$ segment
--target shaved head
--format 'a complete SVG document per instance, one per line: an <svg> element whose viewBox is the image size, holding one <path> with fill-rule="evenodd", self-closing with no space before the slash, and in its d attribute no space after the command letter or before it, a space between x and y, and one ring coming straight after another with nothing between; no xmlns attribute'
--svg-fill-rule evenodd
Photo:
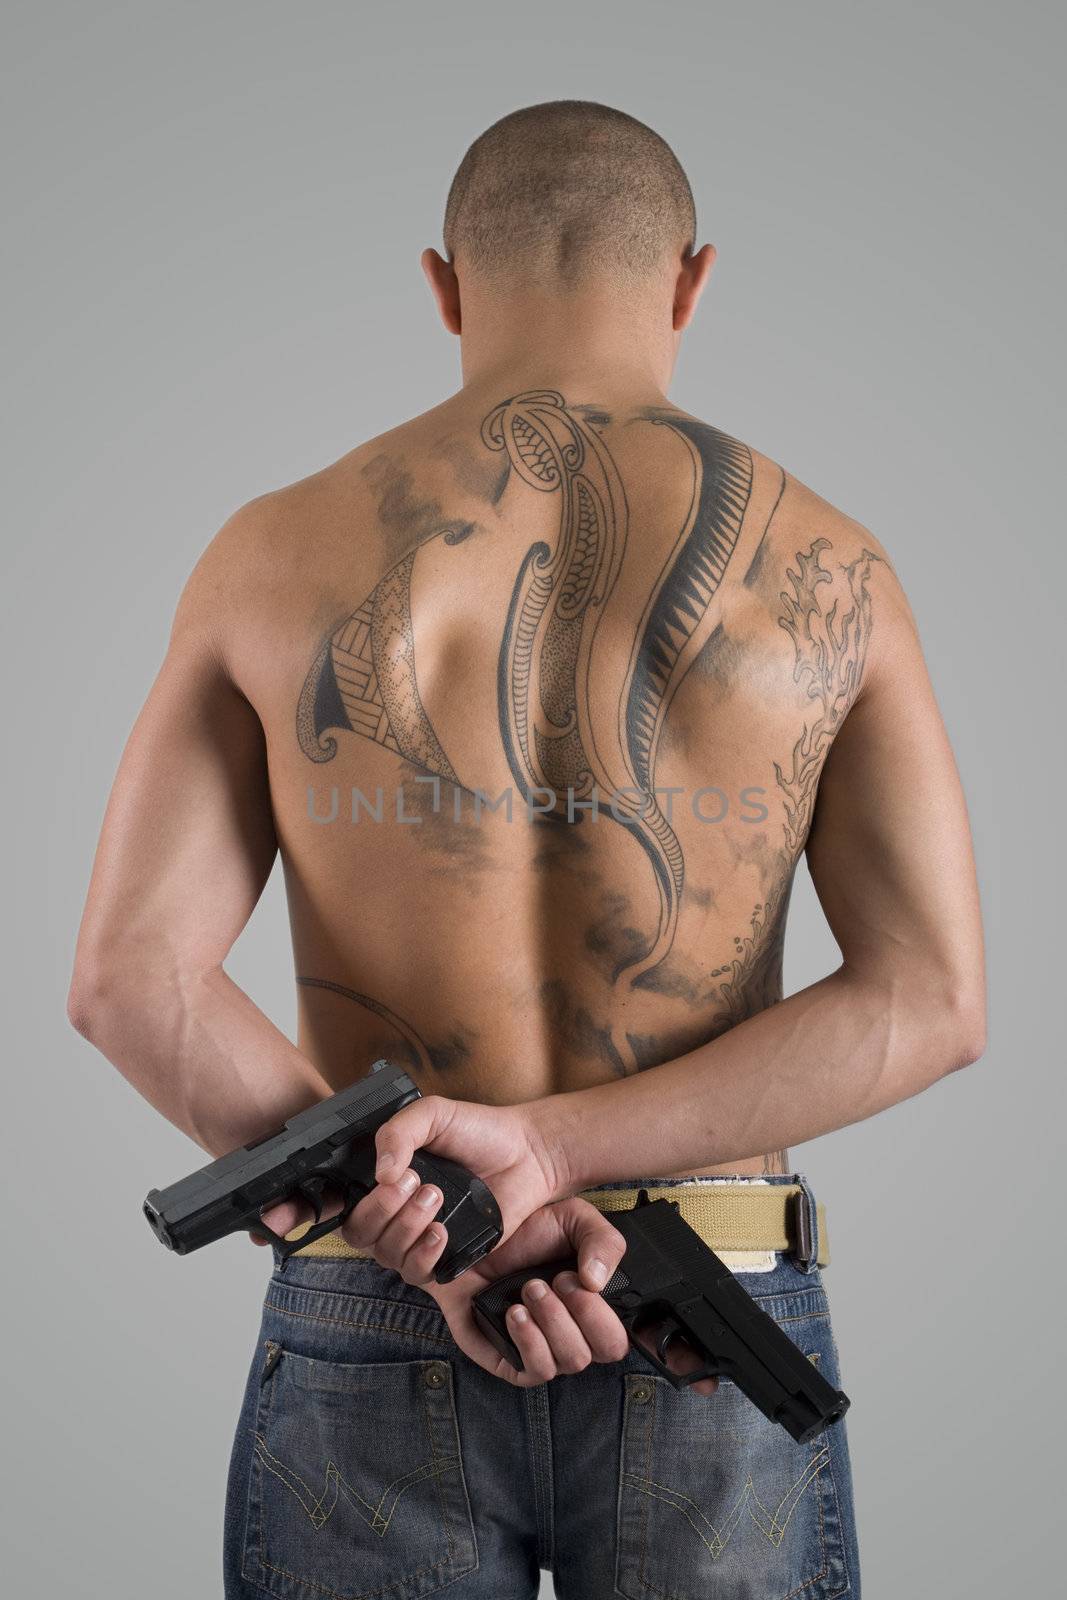
<svg viewBox="0 0 1067 1600"><path fill-rule="evenodd" d="M694 247L696 226L694 200L685 174L669 145L648 126L622 112L592 102L564 100L519 109L496 122L470 146L452 182L445 213L444 244L457 265L492 277L507 271L548 284L575 285L592 276L605 275L639 281L652 275L668 256L677 258Z"/></svg>

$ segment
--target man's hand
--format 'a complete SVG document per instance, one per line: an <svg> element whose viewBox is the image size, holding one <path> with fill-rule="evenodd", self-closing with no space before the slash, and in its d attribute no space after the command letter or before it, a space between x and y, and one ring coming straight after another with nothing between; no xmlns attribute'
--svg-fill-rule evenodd
<svg viewBox="0 0 1067 1600"><path fill-rule="evenodd" d="M487 1371L523 1388L567 1372L577 1372L593 1361L620 1361L629 1347L623 1322L598 1293L625 1254L625 1239L595 1207L575 1197L552 1203L553 1179L534 1125L519 1106L495 1107L428 1096L405 1107L377 1131L379 1184L355 1206L341 1230L343 1237L436 1298L459 1348ZM419 1148L459 1161L486 1182L501 1208L504 1243L451 1284L437 1284L432 1273L448 1241L445 1229L431 1221L442 1202L440 1190L420 1183L408 1163ZM513 1309L508 1316L511 1335L524 1360L521 1373L502 1357L475 1325L470 1302L488 1283L515 1270L573 1254L579 1273L562 1274L539 1297L535 1280L524 1289L525 1313ZM286 1202L264 1213L264 1221L277 1232L288 1233L309 1213L301 1202ZM337 1201L324 1206L324 1216L336 1212Z"/></svg>
<svg viewBox="0 0 1067 1600"><path fill-rule="evenodd" d="M621 1361L629 1351L629 1338L624 1324L599 1293L583 1286L587 1262L603 1262L609 1278L625 1254L625 1239L595 1207L575 1196L538 1209L501 1245L450 1284L426 1286L440 1306L458 1346L477 1364L516 1387L531 1387L562 1374L579 1372L592 1363ZM580 1272L558 1272L552 1282L531 1278L523 1288L523 1307L512 1307L507 1314L508 1331L522 1358L523 1371L516 1370L477 1328L471 1307L474 1297L490 1283L510 1273L567 1255L576 1256ZM703 1364L697 1353L678 1342L668 1350L667 1365L678 1374ZM656 1323L642 1330L637 1339L647 1350L654 1351L661 1325ZM708 1395L717 1389L717 1379L703 1379L692 1386L695 1392Z"/></svg>
<svg viewBox="0 0 1067 1600"><path fill-rule="evenodd" d="M378 1128L376 1176L380 1185L391 1185L403 1176L417 1150L424 1150L454 1160L476 1174L488 1185L500 1208L503 1228L502 1241L507 1240L533 1212L561 1197L548 1149L532 1108L526 1104L494 1106L430 1095L412 1102ZM382 1264L395 1266L409 1282L425 1283L428 1273L413 1278L397 1260L385 1260ZM358 1206L348 1221L353 1242L359 1242L360 1210ZM595 1272L588 1286L601 1287L608 1274L595 1281Z"/></svg>
<svg viewBox="0 0 1067 1600"><path fill-rule="evenodd" d="M355 1206L340 1232L351 1245L371 1249L378 1264L393 1268L409 1283L426 1287L445 1240L443 1229L428 1226L443 1200L440 1191L428 1184L419 1189L418 1177L409 1165L416 1150L424 1149L454 1160L485 1181L500 1207L504 1241L534 1212L558 1197L557 1180L535 1118L524 1105L492 1106L429 1095L407 1105L379 1128L376 1137L378 1186ZM312 1214L304 1203L286 1202L263 1214L263 1221L283 1236ZM607 1281L608 1273L589 1263L587 1285L595 1289ZM341 1208L336 1200L323 1205L323 1216L333 1215Z"/></svg>
<svg viewBox="0 0 1067 1600"><path fill-rule="evenodd" d="M601 1273L589 1270L594 1262L609 1277L625 1253L625 1239L595 1207L575 1197L541 1207L530 1215L505 1242L448 1285L429 1282L425 1287L439 1305L460 1350L487 1371L517 1387L531 1387L565 1373L577 1373L593 1362L615 1362L626 1356L629 1343L624 1324L596 1290L582 1285ZM545 1279L531 1279L523 1290L523 1306L511 1308L507 1316L509 1333L523 1360L521 1372L497 1351L475 1324L472 1307L473 1297L495 1280L521 1268L536 1266L562 1256L575 1256L579 1271L558 1273L551 1285Z"/></svg>
<svg viewBox="0 0 1067 1600"><path fill-rule="evenodd" d="M557 1180L535 1113L525 1106L489 1106L432 1095L411 1103L382 1125L376 1136L378 1186L355 1206L341 1232L350 1244L370 1251L377 1264L395 1269L407 1282L423 1288L438 1302L459 1348L485 1370L521 1388L598 1363L622 1360L629 1346L625 1326L599 1293L625 1254L625 1239L595 1207L577 1197L556 1199ZM448 1240L444 1228L430 1220L441 1205L441 1193L431 1185L421 1185L408 1164L417 1149L426 1149L459 1162L486 1182L500 1205L503 1227L502 1244L450 1284L437 1284L432 1274ZM520 1269L564 1256L576 1257L578 1273L560 1273L540 1296L534 1279L523 1290L525 1319L514 1310L508 1313L509 1332L524 1361L519 1373L478 1330L470 1305L475 1295L492 1281ZM265 1223L285 1235L310 1213L302 1204L288 1202L264 1214ZM701 1363L697 1354L675 1340L666 1358L672 1371L683 1374ZM638 1336L641 1346L654 1351L659 1324L646 1327ZM718 1380L705 1378L692 1386L696 1393L713 1394Z"/></svg>

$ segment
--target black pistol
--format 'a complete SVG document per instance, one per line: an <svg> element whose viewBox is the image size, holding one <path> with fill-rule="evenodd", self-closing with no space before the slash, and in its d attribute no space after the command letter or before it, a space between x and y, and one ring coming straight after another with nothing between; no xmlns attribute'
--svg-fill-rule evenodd
<svg viewBox="0 0 1067 1600"><path fill-rule="evenodd" d="M400 1067L379 1059L363 1079L289 1119L280 1130L216 1160L166 1188L149 1191L143 1210L156 1236L169 1248L183 1255L230 1234L250 1230L270 1239L281 1250L282 1266L293 1252L341 1226L357 1202L375 1187L376 1130L404 1106L421 1096L418 1088ZM447 1244L433 1272L437 1283L450 1282L497 1245L502 1233L501 1215L494 1197L484 1182L455 1162L418 1150L409 1164L424 1183L434 1183L444 1196L435 1220L447 1229ZM316 1221L302 1237L291 1242L278 1236L260 1220L261 1210L298 1196L312 1205ZM342 1208L336 1215L321 1218L323 1200L327 1193L341 1196Z"/></svg>
<svg viewBox="0 0 1067 1600"><path fill-rule="evenodd" d="M610 1213L610 1221L628 1241L624 1258L601 1292L626 1326L632 1343L677 1389L711 1376L729 1376L769 1420L780 1423L797 1442L806 1442L846 1414L850 1399L826 1380L772 1318L759 1307L728 1268L681 1216L676 1202L660 1199L651 1202L643 1189L634 1208ZM559 1271L578 1269L574 1257L516 1271L495 1281L475 1296L471 1306L477 1325L502 1355L521 1371L522 1359L508 1332L504 1316L509 1306L520 1301L523 1283L536 1276L550 1282ZM704 1366L685 1374L672 1373L664 1362L669 1343L681 1337L703 1357ZM667 1320L654 1355L634 1336L645 1326Z"/></svg>

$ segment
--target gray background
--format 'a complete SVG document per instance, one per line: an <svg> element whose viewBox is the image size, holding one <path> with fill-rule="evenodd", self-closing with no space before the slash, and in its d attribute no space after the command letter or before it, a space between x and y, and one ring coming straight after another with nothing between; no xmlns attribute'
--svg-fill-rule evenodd
<svg viewBox="0 0 1067 1600"><path fill-rule="evenodd" d="M832 1216L831 1294L845 1370L868 1598L1049 1593L1061 1490L1060 1225L1051 1226L1063 1112L1060 940L1063 749L1056 697L1064 584L1054 438L1062 421L1061 286L1064 243L1055 177L1063 41L1051 5L559 5L123 4L6 6L3 83L5 266L5 749L6 1031L3 1423L10 1593L189 1599L216 1593L224 1471L267 1262L239 1239L180 1263L154 1245L138 1212L144 1190L185 1172L198 1153L68 1029L63 1012L73 941L105 798L125 737L160 659L177 593L200 548L233 509L438 400L458 382L457 349L437 325L416 264L420 247L437 241L445 188L463 148L494 117L519 104L567 94L611 101L648 120L673 142L693 180L703 232L721 247L711 293L683 351L674 397L770 454L877 533L894 557L917 614L972 808L988 933L993 1028L985 1061L901 1107L798 1152ZM230 970L284 1028L294 1015L283 897L275 878ZM835 965L835 951L805 881L787 947L791 989Z"/></svg>

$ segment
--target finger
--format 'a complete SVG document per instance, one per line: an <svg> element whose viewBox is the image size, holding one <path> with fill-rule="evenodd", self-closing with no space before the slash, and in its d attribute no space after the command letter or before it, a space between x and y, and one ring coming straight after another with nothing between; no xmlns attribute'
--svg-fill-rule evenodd
<svg viewBox="0 0 1067 1600"><path fill-rule="evenodd" d="M280 1237L284 1238L301 1224L314 1220L314 1208L301 1196L293 1196L261 1212L261 1220ZM343 1200L337 1191L329 1191L322 1199L319 1212L320 1218L328 1218L338 1214L343 1208ZM269 1243L269 1239L260 1242Z"/></svg>
<svg viewBox="0 0 1067 1600"><path fill-rule="evenodd" d="M532 1352L527 1343L524 1355L517 1336L521 1325L516 1322L514 1309L507 1317L507 1331L519 1350L524 1366L522 1371L490 1341L479 1328L471 1313L471 1301L475 1292L465 1274L460 1280L444 1285L435 1285L431 1293L445 1315L450 1329L458 1345L469 1358L488 1372L515 1387L529 1387L538 1382L545 1381L536 1365L538 1353L536 1347ZM533 1375L525 1366L528 1357L534 1362ZM525 1326L529 1327L531 1320L525 1307L520 1307L527 1320ZM544 1340L534 1323L534 1333L538 1339ZM483 1261L478 1268L479 1276Z"/></svg>
<svg viewBox="0 0 1067 1600"><path fill-rule="evenodd" d="M598 1291L602 1290L623 1259L627 1246L625 1237L609 1220L594 1207L573 1197L575 1209L565 1217L564 1222L573 1243L578 1260L578 1273L583 1287Z"/></svg>
<svg viewBox="0 0 1067 1600"><path fill-rule="evenodd" d="M576 1373L585 1369L593 1358L584 1336L560 1298L543 1279L531 1279L523 1287L523 1301L545 1338L558 1371L562 1373Z"/></svg>
<svg viewBox="0 0 1067 1600"><path fill-rule="evenodd" d="M479 1263L479 1271L492 1280L519 1269L557 1258L576 1257L585 1242L585 1255L603 1257L610 1277L625 1251L625 1238L589 1203L575 1196L538 1207L507 1238Z"/></svg>
<svg viewBox="0 0 1067 1600"><path fill-rule="evenodd" d="M479 1271L490 1281L524 1268L535 1267L556 1258L568 1259L571 1254L568 1239L555 1214L555 1203L538 1208L522 1221L506 1238L478 1263Z"/></svg>
<svg viewBox="0 0 1067 1600"><path fill-rule="evenodd" d="M260 1212L261 1220L280 1238L284 1238L303 1222L311 1220L313 1215L311 1207L300 1198L285 1200Z"/></svg>
<svg viewBox="0 0 1067 1600"><path fill-rule="evenodd" d="M377 1155L375 1176L379 1183L393 1183L410 1164L416 1150L425 1146L447 1129L452 1118L454 1103L441 1096L429 1095L412 1102L394 1115L377 1130L375 1140Z"/></svg>
<svg viewBox="0 0 1067 1600"><path fill-rule="evenodd" d="M424 1185L400 1209L379 1234L373 1248L376 1261L400 1272L405 1256L414 1244L420 1240L442 1205L442 1192L433 1185Z"/></svg>
<svg viewBox="0 0 1067 1600"><path fill-rule="evenodd" d="M398 1270L406 1282L417 1285L423 1285L434 1281L434 1271L447 1242L447 1231L438 1224L432 1224L424 1233L407 1251Z"/></svg>
<svg viewBox="0 0 1067 1600"><path fill-rule="evenodd" d="M666 1353L666 1363L670 1370L677 1374L683 1374L703 1368L706 1364L703 1356L683 1340L677 1339L671 1341ZM688 1386L693 1392L704 1395L714 1394L718 1387L718 1379L713 1377L696 1381Z"/></svg>
<svg viewBox="0 0 1067 1600"><path fill-rule="evenodd" d="M512 1371L512 1380L522 1387L529 1387L550 1380L557 1375L556 1364L547 1340L526 1305L510 1307L506 1315L507 1330L522 1359L523 1366L521 1372Z"/></svg>
<svg viewBox="0 0 1067 1600"><path fill-rule="evenodd" d="M667 1348L663 1359L671 1372L680 1375L699 1369L705 1365L705 1360L699 1352L680 1338L673 1338ZM663 1321L658 1323L647 1324L635 1333L635 1339L650 1354L657 1354L657 1342L669 1324ZM718 1387L718 1379L713 1377L699 1380L689 1386L696 1394L713 1395Z"/></svg>
<svg viewBox="0 0 1067 1600"><path fill-rule="evenodd" d="M681 1375L703 1368L705 1364L705 1359L698 1349L689 1344L684 1337L675 1336L666 1347L665 1357L666 1363L671 1372ZM718 1378L710 1378L697 1381L689 1386L697 1393L706 1394L713 1394L718 1386Z"/></svg>
<svg viewBox="0 0 1067 1600"><path fill-rule="evenodd" d="M579 1328L594 1361L608 1363L624 1359L629 1351L630 1345L626 1328L617 1314L598 1293L583 1288L577 1275L570 1271L558 1273L552 1282L552 1287Z"/></svg>
<svg viewBox="0 0 1067 1600"><path fill-rule="evenodd" d="M419 1187L419 1176L410 1169L406 1169L395 1183L378 1185L359 1201L349 1214L341 1229L342 1235L349 1244L369 1249L375 1245L383 1230Z"/></svg>

